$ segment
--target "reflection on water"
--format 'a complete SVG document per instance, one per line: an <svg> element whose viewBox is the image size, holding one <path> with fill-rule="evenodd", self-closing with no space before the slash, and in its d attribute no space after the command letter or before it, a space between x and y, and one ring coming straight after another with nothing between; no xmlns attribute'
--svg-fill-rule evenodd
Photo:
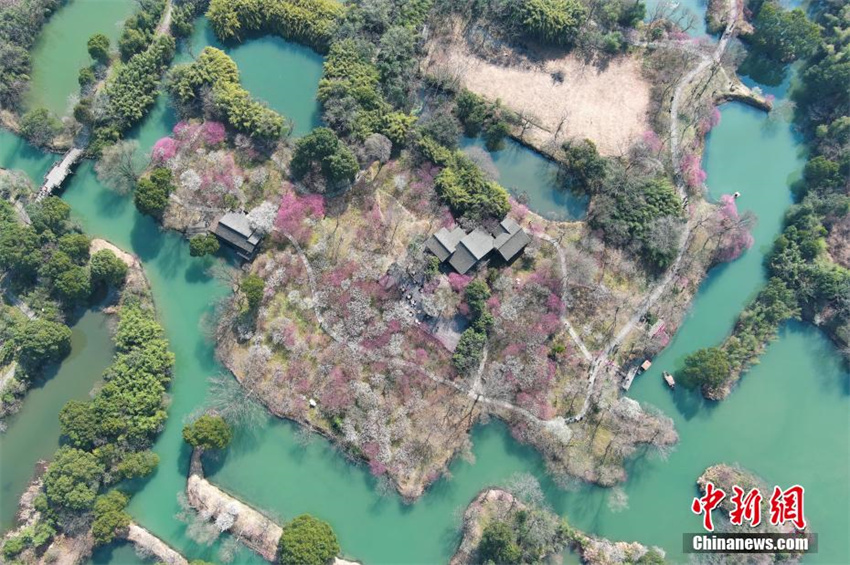
<svg viewBox="0 0 850 565"><path fill-rule="evenodd" d="M510 192L512 196L526 203L531 210L548 219L565 221L582 219L586 213L589 198L577 195L559 186L557 179L557 165L540 154L520 144L512 139L505 139L505 149L489 153L482 138L462 138L460 145L463 150L469 152L472 147L487 153L491 158L498 172L496 180Z"/></svg>

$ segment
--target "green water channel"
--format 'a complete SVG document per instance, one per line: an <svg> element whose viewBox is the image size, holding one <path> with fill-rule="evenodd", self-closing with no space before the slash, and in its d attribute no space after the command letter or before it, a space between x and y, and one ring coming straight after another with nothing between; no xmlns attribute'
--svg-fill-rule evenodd
<svg viewBox="0 0 850 565"><path fill-rule="evenodd" d="M85 312L72 328L71 352L58 367L47 370L44 376L33 383L19 412L7 420L8 430L0 436L0 531L5 531L13 526L19 497L31 479L37 462L43 459L49 460L59 446L60 430L57 414L69 399L85 400L105 369L110 364L113 351L107 316L98 311L90 310Z"/></svg>
<svg viewBox="0 0 850 565"><path fill-rule="evenodd" d="M117 40L121 32L123 21L133 13L136 3L132 0L70 0L55 13L45 25L32 51L32 75L31 86L25 101L27 108L45 107L59 117L70 113L69 96L79 93L78 75L80 68L91 65L92 61L87 51L87 40L93 33L102 33L111 39L112 48L117 50Z"/></svg>
<svg viewBox="0 0 850 565"><path fill-rule="evenodd" d="M667 460L649 456L633 461L625 488L630 508L615 514L607 508L608 490L590 487L564 493L546 479L541 461L534 451L515 442L500 423L477 427L473 433L475 463L457 461L451 465L452 479L439 481L414 505L405 505L395 495L380 496L367 470L349 462L321 438L304 447L295 440L294 425L275 420L255 435L240 433L221 461L206 461L212 481L283 520L307 511L332 523L345 554L369 563L444 563L456 546L460 511L481 488L501 483L518 470L539 476L553 507L580 528L616 539L632 539L664 547L675 562L688 561L680 554L682 533L699 531L700 519L689 511L696 477L711 463L738 462L780 485L799 483L807 487L806 515L820 538L820 553L807 557L807 563L849 563L850 499L850 376L825 338L813 327L791 323L726 402L709 405L685 390L672 394L661 384L660 369L675 370L689 351L721 341L741 308L764 281L761 260L781 225L782 211L790 204L789 187L802 165L800 147L788 124L735 104L723 107L721 124L710 134L705 160L711 196L741 190L740 208L753 210L759 217L754 247L735 263L713 270L701 290L685 323L667 350L655 360L655 368L637 379L629 395L659 407L675 421L681 440ZM199 547L186 537L185 526L175 519L177 494L184 489L189 454L179 435L184 421L205 402L207 377L220 371L200 324L227 289L208 276L203 262L189 257L187 242L137 214L129 198L114 195L97 182L90 163L82 164L63 195L88 233L108 239L140 256L151 282L159 314L177 358L168 422L155 447L162 461L154 476L139 486L129 510L137 521L189 556L215 559L214 550ZM161 99L153 113L134 135L146 149L172 128L175 119ZM6 150L15 139L5 133L0 136L0 165L21 167L38 181L48 160ZM126 545L97 553L96 563L136 562ZM308 106L316 90L291 88L277 94L294 98ZM252 75L243 69L243 84L254 93L271 73ZM297 124L310 123L312 114L291 115ZM243 551L237 562L257 561Z"/></svg>
<svg viewBox="0 0 850 565"><path fill-rule="evenodd" d="M549 159L511 139L506 139L504 149L498 151L488 152L499 175L496 180L516 198L522 199L530 209L548 219L561 221L580 220L586 215L588 198L575 194L569 190L559 189L557 181L557 165ZM460 142L460 148L466 151L474 147L486 152L485 142L480 138L463 137Z"/></svg>

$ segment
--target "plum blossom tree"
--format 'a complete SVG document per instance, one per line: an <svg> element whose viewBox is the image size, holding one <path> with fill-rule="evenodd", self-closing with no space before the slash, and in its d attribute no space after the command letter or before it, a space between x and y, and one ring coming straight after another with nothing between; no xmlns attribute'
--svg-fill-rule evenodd
<svg viewBox="0 0 850 565"><path fill-rule="evenodd" d="M171 159L177 154L178 148L178 143L173 137L163 137L156 142L152 150L151 159L155 162L159 164L165 163Z"/></svg>
<svg viewBox="0 0 850 565"><path fill-rule="evenodd" d="M310 227L306 223L307 219L318 220L324 218L324 198L320 195L298 196L290 186L289 189L285 192L278 209L275 227L294 238L302 244L306 242L310 234Z"/></svg>
<svg viewBox="0 0 850 565"><path fill-rule="evenodd" d="M213 146L222 143L226 137L226 131L223 123L212 121L206 121L202 128L202 133L204 141L207 145Z"/></svg>
<svg viewBox="0 0 850 565"><path fill-rule="evenodd" d="M265 234L270 232L273 228L277 210L271 202L266 201L254 208L247 214L248 219L252 228Z"/></svg>
<svg viewBox="0 0 850 565"><path fill-rule="evenodd" d="M739 215L734 197L728 194L721 197L721 202L714 219L714 231L719 239L715 260L719 262L729 262L739 257L743 252L751 247L754 241L750 231L756 218L750 213Z"/></svg>
<svg viewBox="0 0 850 565"><path fill-rule="evenodd" d="M687 152L682 158L681 168L685 181L690 188L694 189L702 186L708 176L702 168L699 158L695 153Z"/></svg>

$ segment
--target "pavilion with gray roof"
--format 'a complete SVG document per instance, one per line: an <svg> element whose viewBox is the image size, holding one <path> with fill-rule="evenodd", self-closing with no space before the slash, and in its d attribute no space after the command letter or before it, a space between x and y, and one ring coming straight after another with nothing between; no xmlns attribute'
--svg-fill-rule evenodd
<svg viewBox="0 0 850 565"><path fill-rule="evenodd" d="M510 261L519 254L526 245L531 241L531 237L513 220L506 218L499 225L495 237L480 227L467 234L459 226L450 231L443 227L425 242L425 247L430 251L442 262L447 261L459 274L465 274L479 262L495 250L504 261Z"/></svg>
<svg viewBox="0 0 850 565"><path fill-rule="evenodd" d="M228 212L221 217L211 230L222 242L233 248L241 259L248 261L252 260L256 252L258 246L262 238L262 234L258 232L251 227L250 222L245 214L234 212Z"/></svg>
<svg viewBox="0 0 850 565"><path fill-rule="evenodd" d="M466 234L462 228L457 227L450 231L444 227L439 230L426 241L425 246L442 262L449 258L455 251L458 244Z"/></svg>
<svg viewBox="0 0 850 565"><path fill-rule="evenodd" d="M494 246L504 261L510 261L531 241L531 237L512 219L506 218L499 224L500 233L495 237Z"/></svg>

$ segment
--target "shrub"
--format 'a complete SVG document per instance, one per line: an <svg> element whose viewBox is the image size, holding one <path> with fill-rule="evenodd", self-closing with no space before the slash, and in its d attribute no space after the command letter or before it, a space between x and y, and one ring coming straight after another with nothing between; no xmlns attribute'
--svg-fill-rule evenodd
<svg viewBox="0 0 850 565"><path fill-rule="evenodd" d="M678 226L681 222L681 201L669 180L663 177L648 179L633 178L622 170L616 179L604 185L604 191L599 189L589 216L589 225L595 229L602 229L606 241L617 246L636 250L654 269L665 269L675 257L676 246L668 243L677 240ZM669 229L661 230L657 228L662 226ZM668 240L660 242L659 237Z"/></svg>
<svg viewBox="0 0 850 565"><path fill-rule="evenodd" d="M513 11L513 16L519 23L521 31L530 38L545 43L562 46L568 46L572 45L582 24L588 17L588 9L578 0L520 0Z"/></svg>
<svg viewBox="0 0 850 565"><path fill-rule="evenodd" d="M282 117L262 103L252 99L249 93L240 86L238 67L222 50L207 46L194 63L176 66L171 72L168 87L171 94L179 105L182 112L187 114L198 113L201 109L201 91L207 88L211 89L213 105L216 111L224 115L227 124L233 128L263 142L272 142L280 137L284 129L284 121Z"/></svg>
<svg viewBox="0 0 850 565"><path fill-rule="evenodd" d="M496 563L500 564L515 563L519 562L521 555L521 551L519 547L515 542L513 533L509 525L505 522L497 520L493 520L483 529L481 540L478 547L478 555L480 563Z"/></svg>
<svg viewBox="0 0 850 565"><path fill-rule="evenodd" d="M251 310L255 310L260 304L262 300L265 283L262 278L254 274L247 274L242 279L239 286L240 290L244 295Z"/></svg>
<svg viewBox="0 0 850 565"><path fill-rule="evenodd" d="M96 415L93 410L91 402L82 402L70 399L59 412L59 418L62 436L67 438L72 446L81 449L90 449L100 434L100 426Z"/></svg>
<svg viewBox="0 0 850 565"><path fill-rule="evenodd" d="M305 514L295 518L285 526L279 542L280 552L280 564L285 565L323 565L329 563L339 552L340 548L335 534L329 524L310 515Z"/></svg>
<svg viewBox="0 0 850 565"><path fill-rule="evenodd" d="M183 436L184 440L195 448L208 449L222 449L228 446L232 438L232 431L230 427L222 417L206 414L199 417L196 421L183 427Z"/></svg>
<svg viewBox="0 0 850 565"><path fill-rule="evenodd" d="M54 291L57 297L68 307L72 307L83 303L90 297L92 289L91 282L91 276L88 268L79 266L72 266L60 274L54 281Z"/></svg>
<svg viewBox="0 0 850 565"><path fill-rule="evenodd" d="M149 450L128 454L116 467L116 472L124 478L128 479L146 476L152 472L157 466L159 462L159 456L155 453Z"/></svg>
<svg viewBox="0 0 850 565"><path fill-rule="evenodd" d="M162 16L166 4L165 0L139 0L140 9L125 21L123 31L118 43L122 60L126 61L135 55L144 51L153 39L156 27Z"/></svg>
<svg viewBox="0 0 850 565"><path fill-rule="evenodd" d="M27 541L24 535L20 534L8 538L3 545L2 551L4 558L8 560L12 559L24 550L27 546Z"/></svg>
<svg viewBox="0 0 850 565"><path fill-rule="evenodd" d="M319 169L324 177L330 182L335 183L352 181L359 169L356 158L351 150L341 142L334 132L328 128L321 127L315 129L307 135L297 141L290 166L292 175L296 179L301 179L315 167Z"/></svg>
<svg viewBox="0 0 850 565"><path fill-rule="evenodd" d="M122 132L140 121L155 101L161 75L173 57L175 48L174 39L169 36L159 36L148 49L132 56L126 64L121 66L105 87L109 102L106 111L107 118L101 123L107 128L100 132L101 141L110 141L110 131Z"/></svg>
<svg viewBox="0 0 850 565"><path fill-rule="evenodd" d="M87 49L90 56L95 60L99 62L104 63L108 61L110 44L109 38L105 35L101 33L96 33L90 37L87 43Z"/></svg>
<svg viewBox="0 0 850 565"><path fill-rule="evenodd" d="M45 365L59 360L70 352L70 346L71 330L63 324L41 319L26 321L20 328L16 335L15 340L19 348L19 357L22 363L31 368L39 368Z"/></svg>
<svg viewBox="0 0 850 565"><path fill-rule="evenodd" d="M91 279L93 283L98 283L102 282L108 285L115 287L122 285L126 277L128 270L126 263L120 259L110 249L103 249L93 254L90 264Z"/></svg>
<svg viewBox="0 0 850 565"><path fill-rule="evenodd" d="M207 15L217 37L223 41L235 40L240 41L245 39L248 35L260 32L274 33L288 40L305 44L322 52L326 51L336 25L336 21L344 12L343 5L333 0L211 0Z"/></svg>
<svg viewBox="0 0 850 565"><path fill-rule="evenodd" d="M131 518L124 510L129 500L128 496L116 490L112 490L107 493L96 498L94 505L92 528L92 534L96 545L104 545L112 542L118 532L129 526Z"/></svg>
<svg viewBox="0 0 850 565"><path fill-rule="evenodd" d="M716 347L701 349L687 356L684 362L684 367L680 370L679 375L683 384L688 387L702 386L706 389L716 388L723 384L730 376L731 368L727 354L722 349Z"/></svg>
<svg viewBox="0 0 850 565"><path fill-rule="evenodd" d="M820 29L818 25L808 20L804 11L798 7L789 11L782 8L776 0L766 0L762 4L753 22L755 31L750 38L753 46L762 54L781 63L790 63L802 57L806 57L815 53L820 41Z"/></svg>
<svg viewBox="0 0 850 565"><path fill-rule="evenodd" d="M61 124L56 117L51 114L46 108L36 108L26 113L22 118L20 124L20 133L34 144L42 146L49 144L52 140L61 130Z"/></svg>
<svg viewBox="0 0 850 565"><path fill-rule="evenodd" d="M579 142L564 142L561 147L564 156L560 163L559 176L567 188L583 194L591 194L599 189L605 179L607 171L607 164L604 158L600 156L595 145L591 140L586 139Z"/></svg>
<svg viewBox="0 0 850 565"><path fill-rule="evenodd" d="M172 177L171 170L163 167L157 167L152 172L149 178L144 178L139 181L134 192L134 201L138 210L142 213L156 217L161 216L168 204L168 197L174 188L171 183Z"/></svg>
<svg viewBox="0 0 850 565"><path fill-rule="evenodd" d="M435 180L435 186L438 194L449 206L455 214L477 218L493 217L500 219L504 217L510 209L510 204L508 195L504 188L493 181L487 180L481 171L472 161L462 154L456 153L450 164L442 170Z"/></svg>
<svg viewBox="0 0 850 565"><path fill-rule="evenodd" d="M78 76L78 82L80 87L84 89L92 85L96 82L96 78L94 70L90 67L84 67L80 69ZM74 116L79 120L77 121L82 121L76 115Z"/></svg>
<svg viewBox="0 0 850 565"><path fill-rule="evenodd" d="M215 235L211 234L200 234L191 238L189 243L190 249L190 255L194 257L198 257L215 254L219 250L220 246L219 242Z"/></svg>
<svg viewBox="0 0 850 565"><path fill-rule="evenodd" d="M487 337L485 333L471 326L462 333L452 357L453 364L457 370L462 375L468 375L478 369Z"/></svg>
<svg viewBox="0 0 850 565"><path fill-rule="evenodd" d="M52 507L61 507L76 511L88 510L92 508L104 470L103 465L99 463L94 455L88 452L66 446L59 449L44 476L45 491L49 502Z"/></svg>

